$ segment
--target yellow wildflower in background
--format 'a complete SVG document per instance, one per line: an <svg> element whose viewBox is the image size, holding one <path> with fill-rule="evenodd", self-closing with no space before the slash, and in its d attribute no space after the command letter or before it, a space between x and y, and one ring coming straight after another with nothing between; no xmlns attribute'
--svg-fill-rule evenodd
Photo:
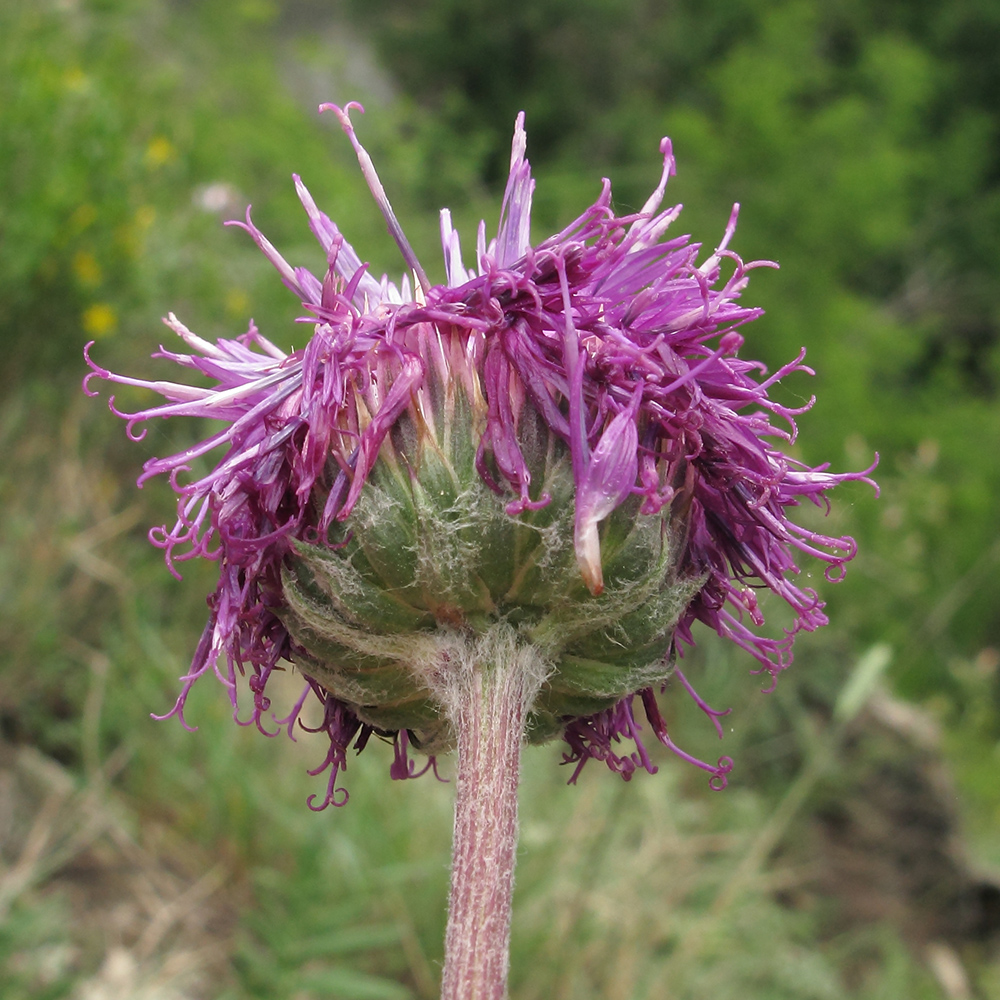
<svg viewBox="0 0 1000 1000"><path fill-rule="evenodd" d="M116 310L110 305L106 303L95 303L83 311L81 320L84 331L93 338L98 339L112 335L117 330L118 318Z"/></svg>
<svg viewBox="0 0 1000 1000"><path fill-rule="evenodd" d="M72 262L72 270L79 284L86 288L94 288L103 281L103 270L92 252L80 250L74 256Z"/></svg>
<svg viewBox="0 0 1000 1000"><path fill-rule="evenodd" d="M147 166L151 168L158 168L176 159L177 151L173 143L167 138L163 136L155 136L149 142L145 151L145 161Z"/></svg>

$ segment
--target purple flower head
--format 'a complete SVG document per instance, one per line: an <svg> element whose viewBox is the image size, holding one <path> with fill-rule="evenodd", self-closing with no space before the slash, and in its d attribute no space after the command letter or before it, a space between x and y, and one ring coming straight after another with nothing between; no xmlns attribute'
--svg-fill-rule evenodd
<svg viewBox="0 0 1000 1000"><path fill-rule="evenodd" d="M866 473L836 474L795 461L777 446L794 440L798 413L768 397L778 379L806 368L803 354L769 377L757 362L741 360L741 326L762 312L736 304L753 269L772 262L745 263L728 248L737 223L735 206L719 246L699 263L700 244L665 235L681 209L660 207L675 160L664 138L662 179L639 213L616 216L607 179L596 202L561 232L532 247L528 237L532 192L522 115L518 116L497 238L488 241L480 224L473 267L467 268L447 209L440 216L447 283L432 286L405 237L346 109L323 105L337 115L414 280L377 279L295 176L297 192L328 263L322 279L287 262L247 217L241 222L304 308L315 332L305 348L286 355L256 329L211 345L170 314L165 321L190 352L155 354L214 381L212 388L118 376L87 357L91 377L154 390L164 404L123 416L135 441L155 417L211 417L226 428L180 454L148 460L139 481L166 474L178 496L177 521L149 533L174 575L187 558L214 558L221 570L207 625L172 711L182 722L190 686L211 670L229 690L237 722L292 735L308 696L322 702L329 785L320 807L347 799L336 783L350 746L360 751L373 733L395 741L394 777L414 776L408 746L432 755L450 744L433 695L435 671L446 669L448 637L504 620L543 652L552 672L529 722L529 740L564 735L577 770L594 757L627 777L638 767L653 771L632 708L636 695L658 740L712 774L720 788L732 763L696 761L674 746L654 700L697 619L746 650L773 679L789 664L794 633L827 623L818 594L795 583L799 555L820 559L835 580L854 554L854 542L802 528L788 516L804 499L825 506L827 490L848 479L871 482ZM282 661L293 661L307 680L302 696L287 718L275 721L265 689ZM791 607L795 621L780 639L765 637L755 593L770 589ZM236 673L247 674L254 704L247 719L239 718ZM717 717L677 671L681 683L718 725ZM204 474L191 471L212 453L216 464ZM634 741L634 752L617 753L622 737Z"/></svg>

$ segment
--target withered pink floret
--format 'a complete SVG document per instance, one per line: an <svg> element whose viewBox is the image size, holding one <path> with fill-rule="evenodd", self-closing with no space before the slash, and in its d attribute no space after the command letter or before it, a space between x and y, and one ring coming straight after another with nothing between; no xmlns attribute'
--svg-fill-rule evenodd
<svg viewBox="0 0 1000 1000"><path fill-rule="evenodd" d="M137 426L156 417L207 417L228 423L225 429L182 453L147 461L139 481L167 474L179 498L176 523L149 532L174 574L182 561L200 556L221 562L208 622L173 710L185 726L184 705L192 684L212 669L229 690L237 721L268 730L267 680L281 659L295 660L296 649L274 611L281 606L280 570L295 540L322 541L332 523L349 517L387 434L435 363L481 382L488 410L477 466L486 484L504 497L510 516L550 502L546 494L532 499L530 472L516 435L516 414L528 399L570 451L576 488L575 541L580 572L594 594L603 587L597 525L630 495L642 497L642 513L655 515L683 489L690 498L684 572L707 580L676 627L675 649L693 642L691 626L699 620L747 651L773 679L790 663L794 633L827 623L818 594L796 583L798 553L825 562L833 580L856 552L852 539L827 536L796 525L788 514L804 500L826 505L826 491L847 480L871 481L866 472L837 474L792 460L770 441L794 442L797 410L770 399L769 388L794 371L812 374L802 354L768 378L761 364L740 359L741 326L762 313L736 304L753 268L777 266L767 260L746 264L729 248L739 208L735 205L720 245L702 262L688 236L663 239L681 208L659 209L675 163L669 140L662 141L663 168L659 184L639 213L616 217L607 179L596 202L561 232L535 246L529 244L532 181L521 114L517 120L498 234L488 245L480 225L474 268L466 268L447 209L440 216L447 284L432 286L407 242L346 109L324 104L338 116L416 284L376 279L296 176L295 187L328 263L323 279L287 262L247 216L242 223L316 326L307 347L286 355L251 325L238 339L207 343L170 314L165 321L191 353L160 350L157 355L215 380L211 388L129 378L101 368L86 351L91 377L154 390L167 402L135 413L121 413L134 440ZM638 766L654 770L642 746L630 696L597 717L567 720L568 762L599 758L627 778ZM330 771L324 806L347 800L336 782L351 744L361 750L373 731L311 679L290 716L274 723L292 733L310 692L322 702L330 751L318 771ZM792 607L795 623L778 639L757 633L763 621L754 592L769 589ZM731 762L707 765L683 753L670 740L651 689L637 692L655 735L675 752L713 773L713 785L723 785ZM377 400L364 427L342 419L349 393ZM249 669L254 706L247 720L238 717L236 675ZM406 732L395 734L394 777L413 777ZM219 448L226 450L211 472L185 482L193 463ZM325 484L327 500L318 518L311 498ZM718 726L716 717L680 674L681 682ZM624 736L637 750L620 756L614 748ZM329 487L330 458L340 470Z"/></svg>

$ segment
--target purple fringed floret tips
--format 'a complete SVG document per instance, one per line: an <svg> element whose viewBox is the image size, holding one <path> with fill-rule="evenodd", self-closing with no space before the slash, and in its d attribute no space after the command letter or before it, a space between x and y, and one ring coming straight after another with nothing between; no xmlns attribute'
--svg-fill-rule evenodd
<svg viewBox="0 0 1000 1000"><path fill-rule="evenodd" d="M321 277L289 264L247 216L240 222L299 301L314 331L305 349L284 353L251 324L245 334L209 344L171 314L163 321L184 345L177 353L161 348L157 355L210 380L211 387L124 377L99 366L87 344L85 391L94 396L93 379L153 391L164 403L129 413L108 402L136 441L153 418L187 416L223 422L225 428L180 454L147 460L140 482L163 474L177 493L176 519L149 532L173 573L188 558L214 559L221 569L209 620L171 714L182 720L190 686L211 670L237 702L238 676L248 674L253 709L240 722L271 736L283 728L293 739L308 700L317 701L330 750L314 773L328 775L327 793L310 799L310 809L343 804L348 794L337 784L351 747L359 751L374 733L394 741L393 778L415 777L407 731L379 733L312 679L284 720L271 715L267 684L281 660L296 661L300 651L281 622L282 569L298 542L323 543L354 508L394 424L438 369L481 392L485 413L476 468L513 518L551 502L548 494L531 493L530 463L517 436L517 413L529 402L570 455L575 486L574 546L580 574L593 595L603 588L599 525L630 497L638 497L643 515L681 509L686 523L681 574L705 582L679 618L670 655L693 643L692 625L701 622L749 653L772 685L791 661L794 635L826 624L822 600L797 582L800 558L821 560L829 580L839 579L855 550L853 540L803 528L789 517L804 500L826 508L830 489L849 480L875 485L867 471L838 474L791 459L778 446L795 440L799 413L768 395L778 379L810 373L803 352L768 378L761 364L742 359L743 326L762 311L737 304L754 268L776 266L772 261L745 262L730 249L739 209L735 205L718 246L699 263L701 245L665 235L681 209L660 207L676 165L669 140L663 139L661 180L639 213L616 217L607 180L595 202L559 233L532 246L529 231L533 190L522 115L518 117L497 236L488 242L481 226L472 268L466 267L449 214L442 213L441 232L447 282L433 286L412 251L351 120L351 105L332 109L357 153L360 166L415 283L376 278L296 176L296 190L329 267ZM712 787L724 787L732 762L704 763L679 750L668 733L649 687L590 717L566 720L565 734L574 782L587 759L599 759L627 779L639 768L653 772L632 706L637 696L656 740L711 775ZM779 639L763 634L757 591L772 591L792 609L794 622ZM718 718L678 671L679 681L718 727Z"/></svg>

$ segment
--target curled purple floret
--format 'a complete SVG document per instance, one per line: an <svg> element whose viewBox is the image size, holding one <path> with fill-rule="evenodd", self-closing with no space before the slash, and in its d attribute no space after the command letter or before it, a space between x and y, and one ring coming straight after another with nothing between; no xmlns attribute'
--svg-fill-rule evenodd
<svg viewBox="0 0 1000 1000"><path fill-rule="evenodd" d="M635 718L633 705L636 695L629 695L610 708L594 716L568 720L564 736L570 750L563 755L563 764L576 764L568 783L575 784L585 764L591 759L601 761L625 780L629 780L637 769L641 768L652 774L657 773L639 734L642 728ZM658 741L680 759L712 775L709 784L714 791L726 788L733 763L729 757L720 757L714 765L691 755L679 747L670 736L652 689L647 687L638 693L648 724ZM681 682L694 700L717 724L717 717L728 714L729 710L720 711L709 708L685 679Z"/></svg>

